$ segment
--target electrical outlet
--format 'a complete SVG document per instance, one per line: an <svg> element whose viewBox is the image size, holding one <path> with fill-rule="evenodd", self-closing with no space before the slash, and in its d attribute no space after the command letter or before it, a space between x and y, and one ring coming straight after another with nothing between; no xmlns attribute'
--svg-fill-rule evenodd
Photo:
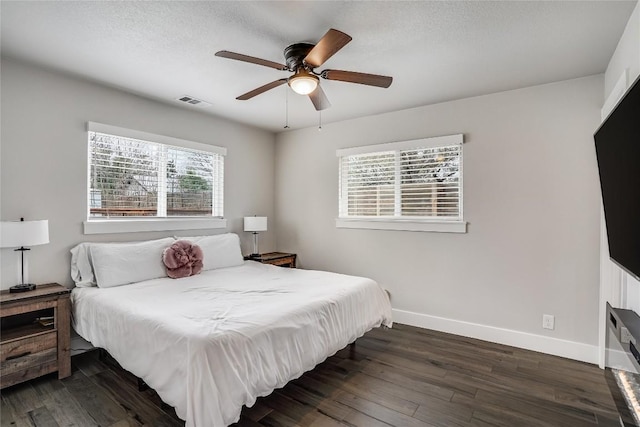
<svg viewBox="0 0 640 427"><path fill-rule="evenodd" d="M628 343L631 341L632 337L631 333L629 331L626 327L622 326L620 330L620 339L621 343Z"/></svg>
<svg viewBox="0 0 640 427"><path fill-rule="evenodd" d="M554 316L552 315L547 314L543 314L543 321L542 326L544 329L548 329L553 330L554 328Z"/></svg>

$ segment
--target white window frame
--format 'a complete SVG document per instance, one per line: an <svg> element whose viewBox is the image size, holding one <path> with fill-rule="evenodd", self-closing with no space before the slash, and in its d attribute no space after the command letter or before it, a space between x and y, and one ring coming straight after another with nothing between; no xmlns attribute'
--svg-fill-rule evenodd
<svg viewBox="0 0 640 427"><path fill-rule="evenodd" d="M442 218L434 219L426 219L397 216L398 217L367 217L337 216L336 221L336 228L388 230L423 232L440 232L467 233L467 223L463 218L463 161L462 146L464 141L463 134L456 134L443 136L396 142L364 146L340 149L335 151L340 163L340 158L354 155L425 148L431 148L445 146L460 145L461 149L459 168L459 198L461 218L451 219ZM338 199L339 207L347 201L346 197L342 198L343 189L339 187L339 194ZM400 192L396 191L397 198ZM339 186L343 184L340 179Z"/></svg>
<svg viewBox="0 0 640 427"><path fill-rule="evenodd" d="M122 233L160 231L211 229L227 228L227 220L223 217L176 217L114 218L104 219L90 218L89 202L90 198L90 148L87 142L87 172L85 209L84 234ZM182 139L93 122L87 122L87 132L96 132L120 136L135 139L214 153L226 156L227 148Z"/></svg>

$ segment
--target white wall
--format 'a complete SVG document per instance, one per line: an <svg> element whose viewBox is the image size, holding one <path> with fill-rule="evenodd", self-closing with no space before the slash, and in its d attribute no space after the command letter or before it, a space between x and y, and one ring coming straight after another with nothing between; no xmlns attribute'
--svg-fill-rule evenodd
<svg viewBox="0 0 640 427"><path fill-rule="evenodd" d="M276 211L279 250L297 251L301 266L372 277L391 291L396 320L595 362L597 358L599 270L599 189L593 137L602 103L603 75L460 100L326 125L321 131L311 128L278 134L276 149ZM340 148L451 134L464 133L464 215L469 224L467 234L335 229L338 208L338 162L334 151ZM553 331L541 329L543 313L555 315L556 327Z"/></svg>
<svg viewBox="0 0 640 427"><path fill-rule="evenodd" d="M1 102L0 189L1 220L36 219L49 219L50 244L31 248L30 279L35 283L58 282L70 286L69 267L69 249L80 241L127 241L161 237L175 234L190 235L232 231L240 235L245 253L251 250L251 235L242 232L242 216L256 214L274 217L274 155L275 137L271 133L186 109L153 101L87 81L48 71L3 57L1 64ZM84 235L82 226L86 210L86 121L92 121L205 143L227 147L228 154L225 160L225 216L228 220L228 230L193 230L189 232L166 232L96 235ZM16 254L10 249L2 249L1 289L18 283L19 271ZM275 250L275 226L271 222L269 231L260 235L261 250Z"/></svg>
<svg viewBox="0 0 640 427"><path fill-rule="evenodd" d="M632 13L626 26L623 34L609 63L605 73L605 85L604 89L605 99L611 94L621 74L626 70L628 77L628 85L634 81L640 74L640 1Z"/></svg>

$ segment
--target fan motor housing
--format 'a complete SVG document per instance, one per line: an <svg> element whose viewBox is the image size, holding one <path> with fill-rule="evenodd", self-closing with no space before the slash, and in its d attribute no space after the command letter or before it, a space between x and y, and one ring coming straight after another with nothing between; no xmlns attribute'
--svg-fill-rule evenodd
<svg viewBox="0 0 640 427"><path fill-rule="evenodd" d="M295 71L299 68L304 66L303 60L315 45L307 43L297 43L287 46L284 51L284 54L288 68L292 71Z"/></svg>

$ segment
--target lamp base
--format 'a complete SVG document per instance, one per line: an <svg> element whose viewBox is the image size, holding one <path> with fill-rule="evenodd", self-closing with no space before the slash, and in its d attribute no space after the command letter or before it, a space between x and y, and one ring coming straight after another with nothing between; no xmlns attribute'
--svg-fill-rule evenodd
<svg viewBox="0 0 640 427"><path fill-rule="evenodd" d="M25 292L37 289L35 284L18 284L20 285L16 285L9 288L9 292L12 293Z"/></svg>

